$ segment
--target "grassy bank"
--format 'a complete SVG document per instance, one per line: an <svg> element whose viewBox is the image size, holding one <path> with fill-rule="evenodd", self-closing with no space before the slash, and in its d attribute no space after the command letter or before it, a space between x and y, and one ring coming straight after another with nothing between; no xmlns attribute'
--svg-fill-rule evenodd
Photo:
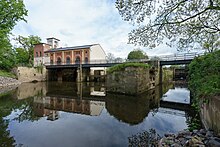
<svg viewBox="0 0 220 147"><path fill-rule="evenodd" d="M5 77L16 78L16 75L10 72L2 70L0 70L0 76Z"/></svg>
<svg viewBox="0 0 220 147"><path fill-rule="evenodd" d="M216 51L216 52L211 53L194 59L189 66L189 87L192 92L195 104L198 108L198 100L201 98L205 98L207 102L208 100L208 98L215 95L219 95L220 93L220 51Z"/></svg>

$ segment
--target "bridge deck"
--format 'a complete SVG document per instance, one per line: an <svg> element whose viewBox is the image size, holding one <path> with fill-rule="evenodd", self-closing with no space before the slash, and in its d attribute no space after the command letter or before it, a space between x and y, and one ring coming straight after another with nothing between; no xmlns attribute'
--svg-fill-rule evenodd
<svg viewBox="0 0 220 147"><path fill-rule="evenodd" d="M159 60L155 60L155 57L148 57L151 59L147 59L129 60L113 60L109 61L105 60L91 60L88 62L74 63L65 63L63 62L58 64L54 63L53 64L49 63L45 63L45 65L47 69L64 68L76 68L81 66L82 68L97 67L110 67L115 65L118 64L133 62L146 63L150 64L153 62L160 62L160 66L167 65L172 65L189 64L195 57L205 54L203 53L199 53L201 54L195 53L186 53L184 54L177 54L165 56L161 56L157 58L159 58Z"/></svg>

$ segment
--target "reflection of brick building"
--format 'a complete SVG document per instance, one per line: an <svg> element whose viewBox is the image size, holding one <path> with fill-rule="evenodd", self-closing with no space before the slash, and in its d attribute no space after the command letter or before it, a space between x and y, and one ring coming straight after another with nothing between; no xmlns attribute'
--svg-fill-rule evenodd
<svg viewBox="0 0 220 147"><path fill-rule="evenodd" d="M90 101L86 100L70 99L61 98L57 98L51 97L50 99L50 103L45 105L45 108L57 110L62 111L78 113L90 115Z"/></svg>
<svg viewBox="0 0 220 147"><path fill-rule="evenodd" d="M59 113L58 111L63 111L68 112L77 113L95 116L100 115L101 112L104 107L104 102L98 102L86 100L73 99L65 98L47 97L35 97L34 100L34 111L36 115L40 117L44 117L47 116L49 120L54 120L58 119Z"/></svg>

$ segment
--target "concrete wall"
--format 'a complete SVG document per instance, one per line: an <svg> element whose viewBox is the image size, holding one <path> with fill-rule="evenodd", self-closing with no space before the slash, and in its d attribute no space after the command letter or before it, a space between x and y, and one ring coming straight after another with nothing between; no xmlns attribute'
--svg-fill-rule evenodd
<svg viewBox="0 0 220 147"><path fill-rule="evenodd" d="M45 81L47 78L46 79L47 75L46 73L47 73L45 68L42 69L42 72L36 68L20 67L18 67L16 72L17 78L18 76L18 81L23 82L41 81Z"/></svg>
<svg viewBox="0 0 220 147"><path fill-rule="evenodd" d="M91 49L90 52L90 58L91 62L93 60L106 60L106 54L102 47L98 44L93 46L89 49Z"/></svg>
<svg viewBox="0 0 220 147"><path fill-rule="evenodd" d="M144 92L154 87L151 86L151 85L149 69L144 68L140 67L128 67L124 69L126 70L117 71L110 73L107 74L107 90L110 92L118 93L122 93L132 95L136 95Z"/></svg>

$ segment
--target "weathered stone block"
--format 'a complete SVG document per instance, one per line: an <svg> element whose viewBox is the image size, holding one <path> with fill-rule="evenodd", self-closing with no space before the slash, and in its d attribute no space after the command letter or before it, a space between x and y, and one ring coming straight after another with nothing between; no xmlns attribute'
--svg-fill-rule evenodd
<svg viewBox="0 0 220 147"><path fill-rule="evenodd" d="M108 92L119 93L131 95L137 95L142 93L150 89L151 88L150 81L150 76L149 70L148 68L140 67L127 67L124 69L119 71L115 71L107 74L107 88Z"/></svg>

